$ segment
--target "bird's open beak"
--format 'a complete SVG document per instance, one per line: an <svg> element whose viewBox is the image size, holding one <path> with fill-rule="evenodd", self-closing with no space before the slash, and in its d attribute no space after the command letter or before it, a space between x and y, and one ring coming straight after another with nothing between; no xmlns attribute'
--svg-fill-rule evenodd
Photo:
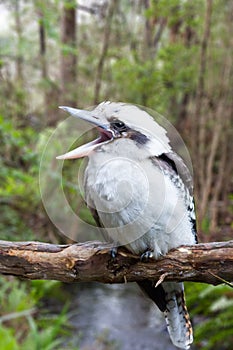
<svg viewBox="0 0 233 350"><path fill-rule="evenodd" d="M100 134L100 135L97 139L92 141L77 148L69 152L62 155L56 157L56 159L61 159L63 160L68 159L72 159L81 158L87 156L93 151L101 144L101 145L106 143L112 140L113 138L113 134L111 130L109 128L107 123L105 123L96 116L94 115L93 111L91 111L81 110L69 107L63 106L58 107L66 111L73 116L86 121L96 126L98 130Z"/></svg>

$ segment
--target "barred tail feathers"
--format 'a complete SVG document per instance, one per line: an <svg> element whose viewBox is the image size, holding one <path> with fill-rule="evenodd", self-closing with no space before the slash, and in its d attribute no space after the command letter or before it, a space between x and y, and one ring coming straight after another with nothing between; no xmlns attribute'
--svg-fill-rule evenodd
<svg viewBox="0 0 233 350"><path fill-rule="evenodd" d="M175 346L184 349L189 349L190 345L193 341L193 334L192 327L187 309L185 302L184 295L184 288L183 283L167 282L163 282L162 285L165 292L166 305L166 309L164 312L165 317L168 331L171 339Z"/></svg>

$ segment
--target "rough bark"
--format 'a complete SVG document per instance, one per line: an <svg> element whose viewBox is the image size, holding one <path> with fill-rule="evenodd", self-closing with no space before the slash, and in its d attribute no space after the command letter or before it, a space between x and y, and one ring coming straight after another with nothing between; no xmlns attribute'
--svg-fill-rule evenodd
<svg viewBox="0 0 233 350"><path fill-rule="evenodd" d="M16 242L0 241L0 273L7 275L12 275L27 279L36 279L57 280L65 282L97 281L105 283L119 283L137 281L145 279L152 279L161 282L164 280L169 281L188 281L203 282L213 284L218 284L233 280L233 239L232 241L215 243L199 244L192 246L184 246L170 251L167 255L156 261L151 259L149 262L142 262L139 257L128 252L123 248L119 248L115 259L111 258L111 245L95 241L68 245L59 245L37 242Z"/></svg>

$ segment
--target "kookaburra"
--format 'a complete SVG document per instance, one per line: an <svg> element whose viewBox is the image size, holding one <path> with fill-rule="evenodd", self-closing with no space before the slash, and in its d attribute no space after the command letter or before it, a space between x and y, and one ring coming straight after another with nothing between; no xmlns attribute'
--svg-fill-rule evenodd
<svg viewBox="0 0 233 350"><path fill-rule="evenodd" d="M183 245L191 245L197 242L196 234L194 204L192 193L191 176L183 161L172 149L165 129L158 124L147 112L134 105L119 103L103 102L91 111L82 110L66 107L60 107L75 117L85 120L97 128L99 135L97 139L56 158L69 159L88 156L89 160L85 172L85 196L86 202L99 226L103 227L108 238L117 245L124 245L128 250L145 258L153 257L157 260L171 249ZM156 281L145 280L138 283L142 290L154 301L165 316L167 326L170 337L175 346L184 349L188 349L193 340L192 328L184 298L184 288L182 283L168 282L164 281L155 288Z"/></svg>

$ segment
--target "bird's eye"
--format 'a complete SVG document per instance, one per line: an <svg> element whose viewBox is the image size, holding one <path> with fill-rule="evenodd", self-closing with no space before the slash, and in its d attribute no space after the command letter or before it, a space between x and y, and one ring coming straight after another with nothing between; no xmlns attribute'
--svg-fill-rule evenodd
<svg viewBox="0 0 233 350"><path fill-rule="evenodd" d="M127 129L127 127L122 121L118 120L119 121L115 121L111 123L112 127L117 130L123 132L121 131L126 131Z"/></svg>

